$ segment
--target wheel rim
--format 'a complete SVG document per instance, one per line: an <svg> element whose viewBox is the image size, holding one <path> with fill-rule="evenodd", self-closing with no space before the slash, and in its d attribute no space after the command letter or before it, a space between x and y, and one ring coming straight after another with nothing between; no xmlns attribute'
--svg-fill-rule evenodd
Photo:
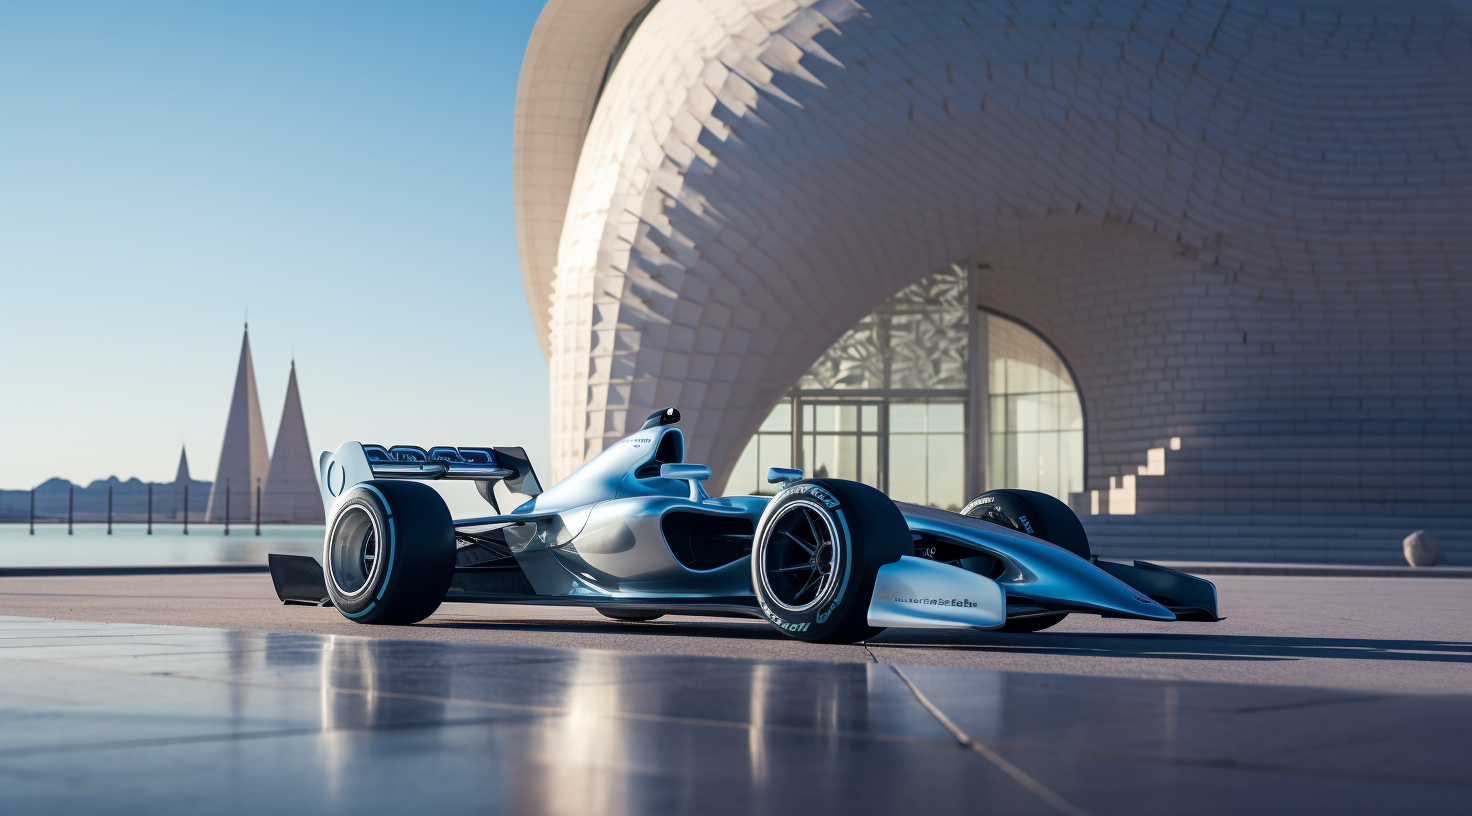
<svg viewBox="0 0 1472 816"><path fill-rule="evenodd" d="M372 584L378 570L381 537L376 515L360 504L354 504L346 507L340 512L329 535L327 558L332 582L339 593L350 598L364 593Z"/></svg>
<svg viewBox="0 0 1472 816"><path fill-rule="evenodd" d="M833 595L842 572L842 551L838 544L838 533L830 517L815 504L805 501L796 501L781 508L768 525L762 553L761 576L765 593L770 601L790 612L801 612L820 605Z"/></svg>

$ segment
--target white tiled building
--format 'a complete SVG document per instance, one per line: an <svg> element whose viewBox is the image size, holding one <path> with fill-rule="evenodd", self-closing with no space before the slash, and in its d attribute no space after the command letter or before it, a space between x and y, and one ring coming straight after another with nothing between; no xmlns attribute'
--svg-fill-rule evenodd
<svg viewBox="0 0 1472 816"><path fill-rule="evenodd" d="M1069 498L1105 552L1120 537L1159 556L1381 561L1412 528L1434 529L1457 561L1472 533L1472 3L1410 0L1003 2L918 0L549 0L533 35L520 77L515 156L518 233L529 305L552 370L553 479L563 476L665 404L682 409L691 460L707 462L732 490L756 489L758 466L776 462L874 482L896 496L945 506L986 486L1034 486Z"/></svg>

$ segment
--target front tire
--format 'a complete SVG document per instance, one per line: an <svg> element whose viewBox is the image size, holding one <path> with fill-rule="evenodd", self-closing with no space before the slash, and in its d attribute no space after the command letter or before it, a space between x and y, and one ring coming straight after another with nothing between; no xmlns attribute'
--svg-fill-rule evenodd
<svg viewBox="0 0 1472 816"><path fill-rule="evenodd" d="M1039 492L1014 489L998 489L985 492L968 503L962 511L962 515L987 521L1022 532L1056 545L1088 560L1092 555L1084 528L1071 509L1053 496ZM1017 633L1028 633L1042 631L1059 623L1067 617L1067 612L1008 619L999 631Z"/></svg>
<svg viewBox="0 0 1472 816"><path fill-rule="evenodd" d="M962 515L988 521L1033 536L1068 550L1087 560L1092 556L1086 533L1076 514L1065 504L1053 496L1040 492L1015 489L998 489L985 492L968 503L962 510Z"/></svg>
<svg viewBox="0 0 1472 816"><path fill-rule="evenodd" d="M324 542L324 577L330 599L344 617L364 624L409 624L425 619L437 609L449 588L455 565L453 521L443 499L429 486L412 482L378 480L361 483L345 491L334 510Z"/></svg>
<svg viewBox="0 0 1472 816"><path fill-rule="evenodd" d="M883 629L867 625L867 612L879 568L913 552L913 544L904 518L889 498L873 488L853 481L826 480L801 480L780 491L769 504L756 530L751 559L753 588L764 616L785 635L808 642L853 643L873 637Z"/></svg>

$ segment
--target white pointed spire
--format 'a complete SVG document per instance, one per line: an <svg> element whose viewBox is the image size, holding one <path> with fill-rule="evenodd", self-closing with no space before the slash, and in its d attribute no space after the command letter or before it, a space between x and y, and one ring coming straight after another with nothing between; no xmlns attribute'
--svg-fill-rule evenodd
<svg viewBox="0 0 1472 816"><path fill-rule="evenodd" d="M227 488L229 492L230 521L247 522L253 520L257 485L263 486L270 465L253 368L247 323L242 343L235 384L220 458L206 513L207 522L224 521Z"/></svg>
<svg viewBox="0 0 1472 816"><path fill-rule="evenodd" d="M191 481L186 449L181 444L181 453L178 466L176 473L175 483L179 484Z"/></svg>
<svg viewBox="0 0 1472 816"><path fill-rule="evenodd" d="M262 520L271 523L298 523L325 524L324 510L304 420L293 359L280 423L262 501Z"/></svg>

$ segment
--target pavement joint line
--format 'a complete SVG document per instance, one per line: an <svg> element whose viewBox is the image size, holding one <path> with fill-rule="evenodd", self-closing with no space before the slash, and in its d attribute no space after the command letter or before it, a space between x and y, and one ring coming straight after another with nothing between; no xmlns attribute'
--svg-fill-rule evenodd
<svg viewBox="0 0 1472 816"><path fill-rule="evenodd" d="M961 746L980 754L1001 771L1059 812L1068 816L1088 816L1087 812L1073 804L1035 778L1000 755L982 742L971 738L942 712L896 664L887 664L910 690L916 699L956 740Z"/></svg>

